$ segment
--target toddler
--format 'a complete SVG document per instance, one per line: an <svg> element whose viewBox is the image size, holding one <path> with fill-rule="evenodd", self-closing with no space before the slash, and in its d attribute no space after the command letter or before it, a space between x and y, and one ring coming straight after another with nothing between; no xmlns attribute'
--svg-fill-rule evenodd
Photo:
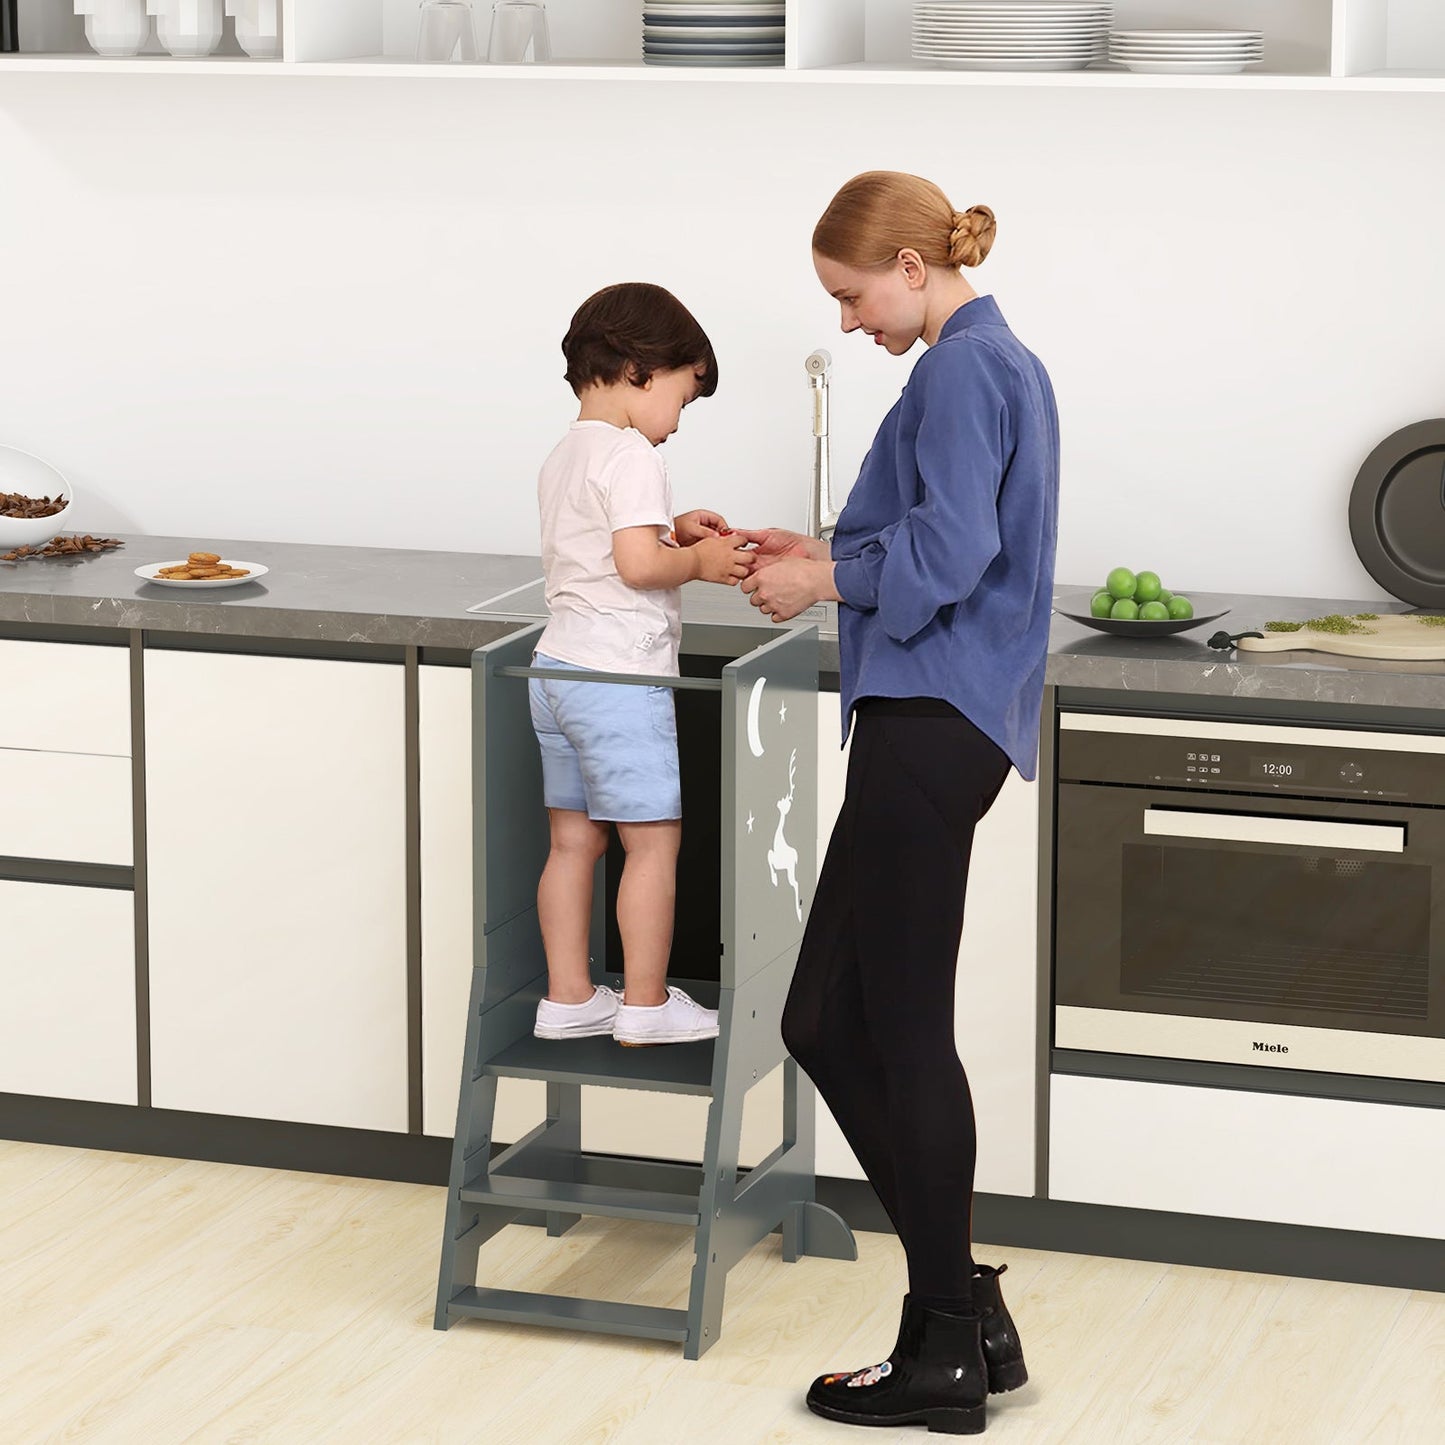
<svg viewBox="0 0 1445 1445"><path fill-rule="evenodd" d="M748 539L707 509L673 517L671 487L658 449L677 428L683 407L716 390L718 371L711 343L692 315L661 286L631 283L608 287L587 300L576 313L563 343L567 380L580 401L579 416L542 466L539 482L543 570L550 619L535 653L535 666L572 671L677 676L681 585L697 579L732 586L748 574ZM548 1040L611 1034L626 1046L691 1042L718 1036L717 1014L665 982L673 929L676 866L681 836L681 801L673 689L661 686L531 679L531 718L540 744L552 847L538 888L538 912L548 965L548 994L539 1004L533 1033ZM594 871L615 825L626 853L616 906L624 957L624 992L592 985L588 955Z"/></svg>

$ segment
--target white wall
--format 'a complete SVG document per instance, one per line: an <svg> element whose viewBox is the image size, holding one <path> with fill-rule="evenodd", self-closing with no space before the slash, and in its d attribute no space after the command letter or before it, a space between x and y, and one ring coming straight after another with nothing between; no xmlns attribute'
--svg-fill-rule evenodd
<svg viewBox="0 0 1445 1445"><path fill-rule="evenodd" d="M681 504L715 504L741 525L801 522L811 461L804 355L821 343L834 349L835 468L848 479L909 368L836 333L836 312L811 275L810 226L840 181L868 166L908 168L938 179L960 207L984 200L1001 216L995 257L975 276L1053 372L1066 436L1060 580L1090 579L1115 562L1153 566L1179 587L1378 597L1348 543L1345 503L1359 461L1390 430L1445 410L1445 288L1436 281L1445 210L1437 163L1445 96L664 83L429 83L421 80L0 75L0 439L52 459L80 488L86 529L506 551L534 551L533 475L571 413L558 344L573 308L598 285L641 278L671 286L709 328L721 357L721 392L691 409L667 450Z"/></svg>

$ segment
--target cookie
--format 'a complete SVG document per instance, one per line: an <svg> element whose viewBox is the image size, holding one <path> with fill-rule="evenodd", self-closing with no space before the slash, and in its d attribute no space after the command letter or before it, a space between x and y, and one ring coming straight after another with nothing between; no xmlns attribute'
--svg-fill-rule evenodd
<svg viewBox="0 0 1445 1445"><path fill-rule="evenodd" d="M222 562L219 554L208 552L192 552L187 559L189 564L195 566L213 566Z"/></svg>

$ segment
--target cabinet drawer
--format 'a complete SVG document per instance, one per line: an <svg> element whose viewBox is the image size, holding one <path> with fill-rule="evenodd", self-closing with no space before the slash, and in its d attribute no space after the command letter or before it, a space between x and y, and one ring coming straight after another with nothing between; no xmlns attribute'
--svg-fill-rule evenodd
<svg viewBox="0 0 1445 1445"><path fill-rule="evenodd" d="M1434 1162L1445 1156L1445 1109L1072 1076L1054 1076L1051 1086L1049 1197L1090 1203L1445 1239L1445 1197Z"/></svg>
<svg viewBox="0 0 1445 1445"><path fill-rule="evenodd" d="M5 921L5 946L0 951L0 983L5 1005L0 1010L0 1092L89 1100L135 1105L138 1098L133 895L127 891L0 880L0 915Z"/></svg>
<svg viewBox="0 0 1445 1445"><path fill-rule="evenodd" d="M132 762L126 757L0 749L0 856L47 859L130 866L133 858L132 805Z"/></svg>
<svg viewBox="0 0 1445 1445"><path fill-rule="evenodd" d="M131 754L130 656L128 647L0 640L0 748L122 756Z"/></svg>

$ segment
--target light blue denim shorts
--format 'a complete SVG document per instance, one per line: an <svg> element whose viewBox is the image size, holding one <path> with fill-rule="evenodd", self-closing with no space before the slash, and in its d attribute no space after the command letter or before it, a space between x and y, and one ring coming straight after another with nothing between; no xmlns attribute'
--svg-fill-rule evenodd
<svg viewBox="0 0 1445 1445"><path fill-rule="evenodd" d="M583 812L596 821L635 822L669 820L681 817L680 781L674 696L671 687L562 681L533 678L529 682L531 720L541 748L545 806ZM536 653L533 666L586 673L589 669Z"/></svg>

